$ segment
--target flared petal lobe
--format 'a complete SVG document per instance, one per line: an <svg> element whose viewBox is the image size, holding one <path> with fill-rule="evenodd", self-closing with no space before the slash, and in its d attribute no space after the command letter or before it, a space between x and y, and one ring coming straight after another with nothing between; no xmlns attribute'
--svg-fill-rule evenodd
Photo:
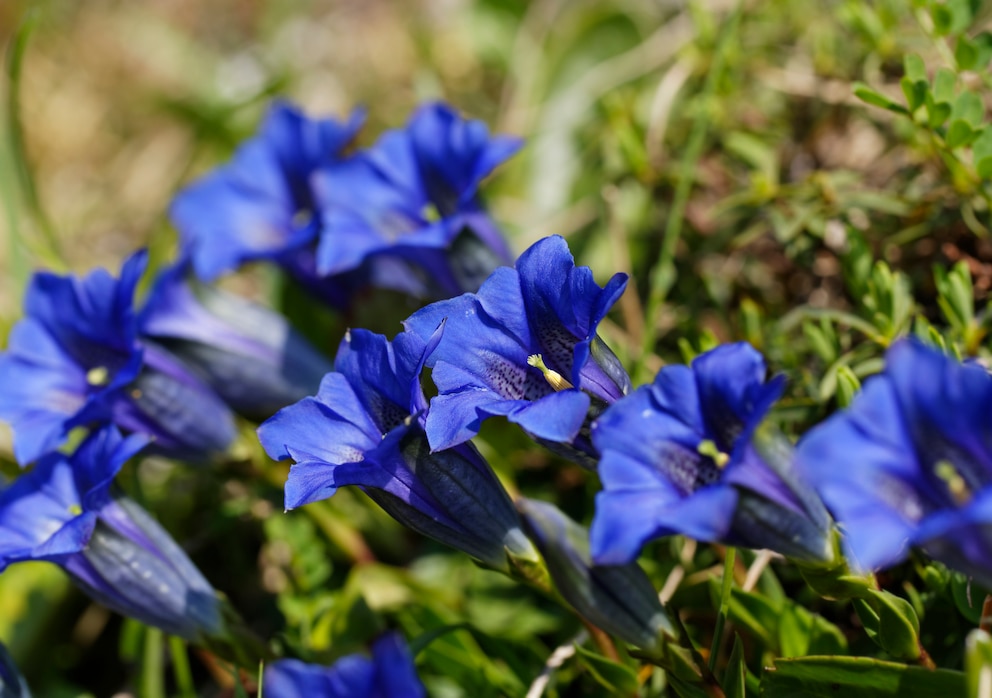
<svg viewBox="0 0 992 698"><path fill-rule="evenodd" d="M385 511L409 528L463 551L493 567L506 568L506 550L525 557L533 551L520 530L519 521L508 496L480 454L468 444L432 454L423 427L427 405L419 382L425 356L438 344L440 328L426 341L411 333L401 333L393 342L364 330L352 330L341 344L335 363L335 371L324 377L319 393L281 410L257 430L261 443L272 458L294 460L286 486L286 509L332 496L339 487L352 485L362 487Z"/></svg>
<svg viewBox="0 0 992 698"><path fill-rule="evenodd" d="M642 387L613 405L593 424L592 439L603 455L599 470L604 489L597 496L591 535L592 558L601 563L618 564L634 560L645 543L659 537L680 533L702 541L769 549L813 563L830 560L830 519L819 499L794 468L789 441L765 422L766 414L783 389L780 380L765 381L765 365L759 353L745 343L721 346L697 358L690 366L663 367L652 385Z"/></svg>
<svg viewBox="0 0 992 698"><path fill-rule="evenodd" d="M589 419L628 391L631 381L615 356L596 334L598 324L622 293L627 277L618 274L603 289L596 284L589 268L576 266L564 240L557 236L539 241L521 256L515 268L498 268L476 293L429 305L406 320L406 329L424 338L434 332L440 322L447 322L441 341L427 361L440 394L433 400L426 427L433 449L448 448L477 434L483 421L492 416L504 416L517 423L538 440L587 466L594 465L596 455L587 433Z"/></svg>
<svg viewBox="0 0 992 698"><path fill-rule="evenodd" d="M812 431L799 445L798 460L843 528L845 547L856 564L868 570L892 565L905 558L910 547L920 547L948 565L978 579L984 585L992 585L992 449L992 424L988 419L992 405L992 378L982 366L963 364L914 340L904 340L893 345L886 354L885 372L869 380L848 410L837 414Z"/></svg>
<svg viewBox="0 0 992 698"><path fill-rule="evenodd" d="M280 660L266 667L263 680L263 693L270 698L424 698L426 691L417 674L410 651L397 633L386 633L373 644L371 658L356 654L343 657L331 666L322 666L291 659Z"/></svg>
<svg viewBox="0 0 992 698"><path fill-rule="evenodd" d="M12 563L31 560L46 560L60 565L86 594L113 610L188 640L218 634L222 628L221 607L214 591L181 549L144 510L112 489L112 480L125 462L148 443L144 436L122 437L115 428L109 427L91 434L70 457L56 452L41 458L33 469L0 492L0 572Z"/></svg>

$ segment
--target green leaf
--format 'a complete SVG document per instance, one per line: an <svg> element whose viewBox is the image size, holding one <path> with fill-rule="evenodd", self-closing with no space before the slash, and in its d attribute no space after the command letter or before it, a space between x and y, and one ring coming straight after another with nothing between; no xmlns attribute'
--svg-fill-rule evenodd
<svg viewBox="0 0 992 698"><path fill-rule="evenodd" d="M761 682L763 698L847 698L931 698L935 696L964 696L966 684L964 673L941 669L933 670L863 657L816 656L793 659L776 659L772 669L766 669Z"/></svg>
<svg viewBox="0 0 992 698"><path fill-rule="evenodd" d="M733 647L723 679L723 688L726 698L745 698L746 667L744 659L743 645L739 635L735 634Z"/></svg>
<svg viewBox="0 0 992 698"><path fill-rule="evenodd" d="M947 35L951 30L953 22L953 16L951 10L945 5L938 3L933 3L931 7L931 16L933 20L935 33L939 36Z"/></svg>
<svg viewBox="0 0 992 698"><path fill-rule="evenodd" d="M639 687L636 674L631 668L576 645L577 657L579 661L589 672L592 677L612 695L635 695Z"/></svg>
<svg viewBox="0 0 992 698"><path fill-rule="evenodd" d="M926 81L928 77L923 59L919 55L913 54L909 54L904 57L904 73L906 78L913 82Z"/></svg>
<svg viewBox="0 0 992 698"><path fill-rule="evenodd" d="M943 125L951 113L952 108L950 103L942 101L936 101L932 95L928 93L925 100L927 109L927 123L932 129L936 129Z"/></svg>
<svg viewBox="0 0 992 698"><path fill-rule="evenodd" d="M914 112L925 103L927 94L929 89L929 85L925 80L921 81L913 81L904 76L900 81L900 84L910 112Z"/></svg>
<svg viewBox="0 0 992 698"><path fill-rule="evenodd" d="M935 101L942 103L952 104L954 99L956 83L957 78L955 73L949 69L942 67L937 71L932 92Z"/></svg>
<svg viewBox="0 0 992 698"><path fill-rule="evenodd" d="M962 120L954 120L951 124L945 137L945 141L947 146L952 149L965 146L978 135L969 124Z"/></svg>
<svg viewBox="0 0 992 698"><path fill-rule="evenodd" d="M904 106L900 105L866 84L861 82L855 82L853 86L853 92L856 97L868 104L886 109L893 112L908 115L908 111Z"/></svg>
<svg viewBox="0 0 992 698"><path fill-rule="evenodd" d="M970 70L976 65L979 55L978 49L973 42L965 36L960 36L955 46L954 54L955 62L960 70Z"/></svg>
<svg viewBox="0 0 992 698"><path fill-rule="evenodd" d="M860 391L861 387L860 381L856 375L850 367L846 365L840 365L837 370L837 385L836 394L838 407L843 408L851 404L856 394Z"/></svg>
<svg viewBox="0 0 992 698"><path fill-rule="evenodd" d="M960 120L965 122L974 129L980 129L983 125L985 112L984 103L976 93L966 90L957 97L954 103L952 111L952 121L956 120Z"/></svg>
<svg viewBox="0 0 992 698"><path fill-rule="evenodd" d="M965 667L967 678L969 696L983 696L988 694L988 686L992 686L992 638L986 631L979 629L974 629L967 636L965 646Z"/></svg>
<svg viewBox="0 0 992 698"><path fill-rule="evenodd" d="M992 128L987 126L982 130L980 136L972 143L973 158L976 171L981 178L992 178Z"/></svg>

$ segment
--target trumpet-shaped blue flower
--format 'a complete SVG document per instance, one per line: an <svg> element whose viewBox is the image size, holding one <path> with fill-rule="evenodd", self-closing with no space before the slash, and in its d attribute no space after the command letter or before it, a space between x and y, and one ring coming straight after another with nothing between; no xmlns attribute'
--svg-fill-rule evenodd
<svg viewBox="0 0 992 698"><path fill-rule="evenodd" d="M345 124L333 119L309 119L297 108L285 102L276 102L271 106L258 135L241 146L230 164L213 171L181 191L172 204L170 214L199 277L209 281L248 262L263 259L285 263L292 271L307 277L305 254L301 260L297 253L311 245L319 234L319 223L315 214L310 178L315 170L334 161L360 128L364 116L356 111Z"/></svg>
<svg viewBox="0 0 992 698"><path fill-rule="evenodd" d="M982 366L961 363L913 340L896 343L887 351L885 372L869 380L848 410L835 415L808 434L798 447L798 461L842 526L846 548L856 565L871 570L901 561L915 545L940 560L992 587L992 412L992 378Z"/></svg>
<svg viewBox="0 0 992 698"><path fill-rule="evenodd" d="M604 489L597 495L595 515L591 529L592 558L602 564L619 564L633 560L647 540L679 533L699 540L768 549L810 561L828 561L831 557L829 517L814 492L805 486L793 466L792 449L783 436L760 424L783 390L783 377L766 382L764 359L748 344L723 345L695 359L691 366L663 367L652 385L642 387L610 408L593 424L592 439L603 455L598 468Z"/></svg>
<svg viewBox="0 0 992 698"><path fill-rule="evenodd" d="M31 698L31 694L23 677L18 670L5 646L0 642L0 698Z"/></svg>
<svg viewBox="0 0 992 698"><path fill-rule="evenodd" d="M332 363L320 354L277 313L228 293L187 279L187 264L179 263L161 272L139 316L140 334L165 347L189 366L229 405L240 413L256 419L268 418L278 410L315 392L324 374L332 370Z"/></svg>
<svg viewBox="0 0 992 698"><path fill-rule="evenodd" d="M519 139L502 136L491 137L481 121L463 120L452 108L442 104L428 104L416 111L405 129L386 132L375 146L331 167L321 169L314 177L314 187L323 225L316 264L323 275L353 271L369 259L384 255L405 258L421 268L433 293L448 296L476 289L494 268L511 260L509 250L499 229L485 211L478 193L480 182L522 145Z"/></svg>
<svg viewBox="0 0 992 698"><path fill-rule="evenodd" d="M189 640L216 634L222 630L220 606L214 591L171 537L137 504L112 492L111 482L124 463L147 443L147 437L135 435L124 439L114 427L92 433L71 456L53 452L40 459L34 467L0 492L0 572L13 563L30 560L50 561L62 567L82 590L95 600L120 613Z"/></svg>
<svg viewBox="0 0 992 698"><path fill-rule="evenodd" d="M133 303L134 290L146 265L147 255L141 251L125 262L119 281L101 268L80 279L43 272L35 273L25 296L25 316L12 330L7 351L0 355L0 417L13 425L16 456L23 465L61 444L74 427L114 423L126 431L153 435L156 449L170 454L200 458L226 449L235 435L231 412L185 365L156 344L140 341Z"/></svg>
<svg viewBox="0 0 992 698"><path fill-rule="evenodd" d="M421 698L427 694L416 672L410 651L397 633L387 633L373 644L371 658L356 654L343 657L329 667L307 663L293 659L281 660L266 666L263 679L263 693L268 698Z"/></svg>
<svg viewBox="0 0 992 698"><path fill-rule="evenodd" d="M629 392L630 380L619 361L597 334L597 326L625 289L627 276L616 273L604 288L597 285L589 268L576 266L564 239L555 235L533 244L518 260L515 268L499 268L476 293L432 304L413 315L405 323L406 328L426 339L442 321L446 321L442 339L428 361L440 394L433 399L425 427L432 447L443 450L477 435L483 420L493 416L504 416L544 443L567 445L567 454L589 465L595 453L583 430L591 407L599 410Z"/></svg>
<svg viewBox="0 0 992 698"><path fill-rule="evenodd" d="M355 329L343 341L335 361L335 371L324 378L318 393L282 410L258 428L260 441L272 458L294 460L284 492L287 510L331 496L340 486L360 486L393 517L414 530L466 552L493 567L506 568L506 550L526 557L532 550L519 527L519 520L505 491L479 453L470 444L431 454L422 424L427 406L419 381L424 358L437 338L428 343L411 333L401 333L391 344L383 336Z"/></svg>

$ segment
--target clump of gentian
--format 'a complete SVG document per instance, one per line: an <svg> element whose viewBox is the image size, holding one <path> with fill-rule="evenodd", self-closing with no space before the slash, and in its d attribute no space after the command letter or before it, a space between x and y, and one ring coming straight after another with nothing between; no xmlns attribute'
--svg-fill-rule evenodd
<svg viewBox="0 0 992 698"><path fill-rule="evenodd" d="M884 373L870 379L848 409L831 417L801 440L797 455L800 466L812 481L841 526L848 555L856 566L871 570L893 565L906 557L911 547L918 547L949 566L977 579L983 586L992 587L992 378L981 365L963 364L915 341L906 340L895 343L887 353Z"/></svg>
<svg viewBox="0 0 992 698"><path fill-rule="evenodd" d="M427 343L412 333L401 333L391 344L385 337L362 330L352 330L341 344L335 362L335 371L325 376L318 393L280 411L258 429L259 439L271 458L294 460L284 492L287 510L332 496L340 486L358 485L389 514L412 529L465 552L491 567L507 570L507 554L529 557L533 550L522 532L514 506L486 462L470 443L432 454L422 426L428 406L419 381L425 355L437 340Z"/></svg>
<svg viewBox="0 0 992 698"><path fill-rule="evenodd" d="M109 427L91 434L70 457L57 452L42 457L28 473L22 475L0 492L0 573L10 564L33 560L49 561L61 566L84 593L112 610L193 642L224 633L223 611L216 593L173 539L137 504L116 492L110 485L121 466L148 442L141 434L123 438L115 428Z"/></svg>
<svg viewBox="0 0 992 698"><path fill-rule="evenodd" d="M346 123L331 119L310 119L294 106L284 102L275 102L270 108L257 136L243 143L230 163L209 173L180 192L171 205L170 215L181 236L183 246L200 278L209 281L248 262L263 260L279 264L306 287L337 306L346 306L356 286L361 285L363 279L339 277L332 281L321 278L316 269L315 250L321 227L313 197L311 178L315 171L336 161L362 124L363 115L356 111Z"/></svg>
<svg viewBox="0 0 992 698"><path fill-rule="evenodd" d="M633 645L647 649L656 648L664 635L675 638L676 632L647 576L636 563L616 565L598 565L593 563L590 555L587 530L573 521L550 503L520 498L517 503L527 531L541 553L556 589L580 614L595 625Z"/></svg>
<svg viewBox="0 0 992 698"><path fill-rule="evenodd" d="M61 444L72 429L113 423L125 431L152 435L156 451L189 459L204 459L227 448L235 436L233 417L225 403L184 364L158 345L140 340L134 305L134 290L147 263L147 254L140 251L125 261L119 280L100 268L81 278L38 272L33 276L24 299L25 317L12 328L7 351L0 354L0 417L13 425L15 457L23 466Z"/></svg>
<svg viewBox="0 0 992 698"><path fill-rule="evenodd" d="M153 341L180 358L231 407L240 413L254 419L266 419L280 409L315 392L324 374L332 370L332 363L318 352L279 314L234 295L187 278L188 264L181 262L160 272L139 316L139 330L142 337Z"/></svg>
<svg viewBox="0 0 992 698"><path fill-rule="evenodd" d="M463 119L448 105L436 103L423 106L416 111L405 128L386 132L373 147L333 166L321 169L314 177L314 188L323 226L317 256L318 272L331 275L354 271L368 259L385 255L406 259L425 272L426 292L438 298L476 290L495 268L511 261L510 251L498 227L484 209L479 193L480 182L521 147L521 140L505 136L490 137L487 127L481 121Z"/></svg>
<svg viewBox="0 0 992 698"><path fill-rule="evenodd" d="M371 657L356 654L343 657L329 667L307 663L293 659L280 660L267 666L263 678L263 693L268 698L419 698L426 696L426 691L417 674L410 651L398 633L387 633L373 643Z"/></svg>
<svg viewBox="0 0 992 698"><path fill-rule="evenodd" d="M553 235L534 244L518 259L515 268L503 267L495 271L476 293L435 303L414 314L404 323L408 330L428 338L442 321L446 321L443 337L427 362L440 394L432 400L426 426L432 448L445 449L476 436L484 419L502 415L543 443L585 465L594 466L596 453L586 431L588 418L628 393L631 381L617 358L597 334L597 326L624 291L628 277L616 273L604 287L597 286L589 267L577 267L564 239Z"/></svg>
<svg viewBox="0 0 992 698"><path fill-rule="evenodd" d="M761 423L783 390L784 376L765 382L765 364L760 354L747 343L723 345L696 358L690 366L663 367L652 385L642 387L607 410L593 425L593 441L603 455L598 468L604 489L597 495L591 538L593 559L602 564L621 564L635 559L646 541L678 533L701 541L768 549L808 562L826 562L832 560L831 521L817 495L803 482L793 464L792 449L784 437Z"/></svg>
<svg viewBox="0 0 992 698"><path fill-rule="evenodd" d="M31 698L31 694L23 677L18 670L5 646L0 642L0 698Z"/></svg>

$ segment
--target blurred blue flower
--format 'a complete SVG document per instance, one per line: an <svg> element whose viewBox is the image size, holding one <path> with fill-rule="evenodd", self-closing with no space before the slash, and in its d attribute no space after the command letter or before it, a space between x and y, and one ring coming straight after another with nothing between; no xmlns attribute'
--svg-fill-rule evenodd
<svg viewBox="0 0 992 698"><path fill-rule="evenodd" d="M282 315L233 295L187 278L188 264L181 262L160 272L139 316L139 332L181 359L230 406L241 414L257 419L266 419L278 410L315 392L323 376L333 369L332 362L320 354L298 333L294 331Z"/></svg>
<svg viewBox="0 0 992 698"><path fill-rule="evenodd" d="M885 372L869 380L848 410L835 415L809 433L799 444L797 459L841 525L846 549L856 565L867 570L893 565L906 557L911 546L921 547L935 558L979 580L985 586L992 586L992 376L980 365L961 363L915 341L896 342L887 352Z"/></svg>
<svg viewBox="0 0 992 698"><path fill-rule="evenodd" d="M18 670L5 646L0 642L0 698L31 698L31 694L23 677Z"/></svg>
<svg viewBox="0 0 992 698"><path fill-rule="evenodd" d="M95 432L83 441L71 457L56 452L45 455L31 470L0 491L0 573L13 563L32 560L50 561L62 567L85 593L112 610L190 641L221 632L223 626L219 603L214 591L171 537L139 505L114 493L110 485L123 464L147 443L147 438L136 434L124 439L113 426Z"/></svg>
<svg viewBox="0 0 992 698"><path fill-rule="evenodd" d="M335 306L346 307L354 292L367 283L368 269L325 280L316 268L316 246L321 227L310 180L315 171L336 161L362 125L364 114L356 109L346 123L331 119L310 119L296 107L278 100L270 108L257 136L242 144L229 164L214 170L180 191L172 203L169 214L180 234L184 252L189 254L197 277L209 281L248 262L264 260L280 264L305 287Z"/></svg>
<svg viewBox="0 0 992 698"><path fill-rule="evenodd" d="M690 366L663 367L652 385L642 387L607 410L593 425L592 439L603 455L598 468L604 489L596 497L596 511L591 530L591 551L597 563L616 564L633 561L646 541L678 533L701 541L768 549L811 562L826 562L832 558L829 516L813 491L804 485L794 467L791 447L782 435L761 423L783 389L784 377L765 382L765 364L760 354L746 343L723 345L696 358Z"/></svg>
<svg viewBox="0 0 992 698"><path fill-rule="evenodd" d="M597 334L597 325L624 292L627 276L616 273L604 287L597 286L589 267L577 267L564 239L553 235L534 244L517 260L516 268L500 267L483 285L477 293L435 303L414 314L404 323L407 329L427 339L442 321L446 321L443 337L428 361L440 394L432 400L426 427L431 446L439 450L464 442L478 433L483 419L503 415L543 443L587 465L594 464L595 452L584 429L592 406L594 414L630 391L630 379L621 364Z"/></svg>
<svg viewBox="0 0 992 698"><path fill-rule="evenodd" d="M368 259L384 255L405 258L423 270L428 293L439 298L475 290L495 268L510 261L510 252L499 229L484 209L478 192L481 181L522 146L519 139L503 136L491 137L483 122L463 119L448 105L435 103L422 106L411 118L405 129L386 132L376 145L330 167L320 169L314 177L314 189L323 227L317 253L318 271L332 275L355 270Z"/></svg>
<svg viewBox="0 0 992 698"><path fill-rule="evenodd" d="M426 696L426 690L417 675L411 653L398 633L389 633L379 638L373 645L371 658L356 654L343 657L329 667L307 663L293 659L280 660L267 666L264 673L262 689L266 698L421 698Z"/></svg>
<svg viewBox="0 0 992 698"><path fill-rule="evenodd" d="M157 345L139 340L133 301L135 288L146 265L147 254L139 251L125 262L119 281L101 268L82 278L39 272L33 276L25 297L25 316L12 330L7 351L0 354L0 418L10 422L15 433L15 456L23 466L59 445L74 427L114 423L127 432L145 433L155 438L155 449L173 455L200 459L226 449L235 436L232 414L221 400L177 359Z"/></svg>
<svg viewBox="0 0 992 698"><path fill-rule="evenodd" d="M528 556L532 549L519 527L519 520L508 496L480 454L470 444L431 454L422 426L427 404L419 382L424 358L438 338L426 343L412 333L401 333L391 344L383 336L355 329L343 341L335 361L335 372L326 375L315 398L311 396L277 413L258 429L259 439L271 458L294 460L285 489L285 506L289 509L332 496L339 486L358 485L391 516L410 528L467 553L492 567L507 568L507 550L518 555Z"/></svg>

